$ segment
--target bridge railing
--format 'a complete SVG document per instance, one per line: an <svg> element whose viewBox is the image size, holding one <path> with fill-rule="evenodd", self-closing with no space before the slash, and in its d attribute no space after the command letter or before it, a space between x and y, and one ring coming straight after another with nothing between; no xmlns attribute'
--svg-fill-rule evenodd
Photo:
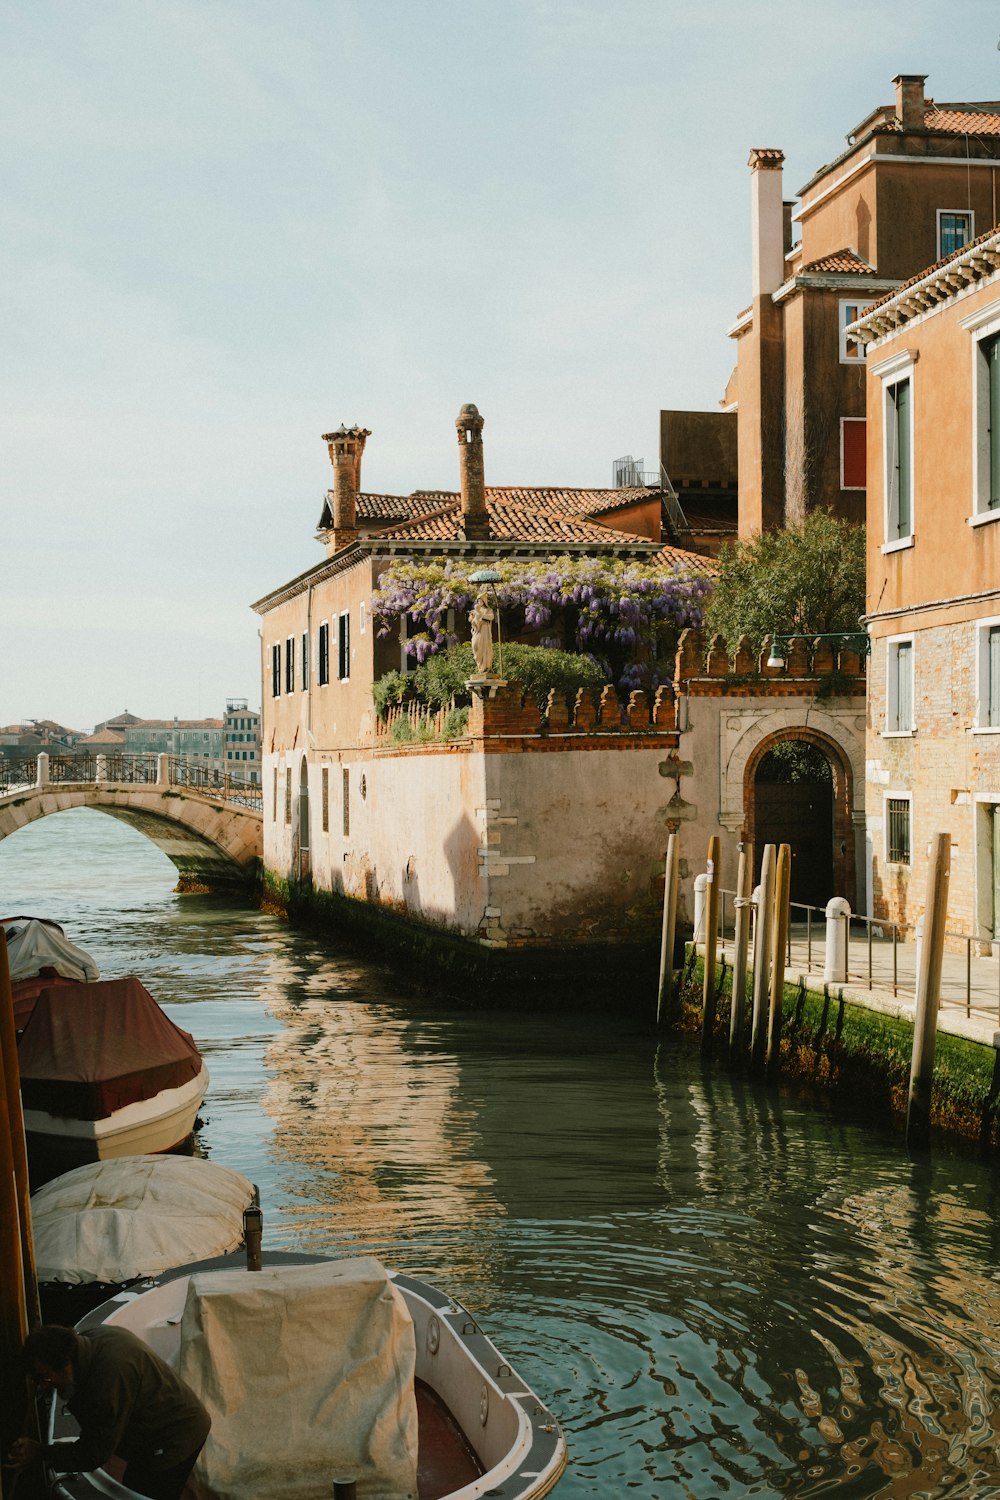
<svg viewBox="0 0 1000 1500"><path fill-rule="evenodd" d="M263 783L250 781L227 772L181 757L169 756L168 761L169 785L186 787L195 790L221 794L224 800L263 812Z"/></svg>
<svg viewBox="0 0 1000 1500"><path fill-rule="evenodd" d="M0 796L46 785L84 784L93 783L164 785L183 787L213 795L228 803L263 813L263 785L186 758L151 753L119 754L42 755L29 757L0 758Z"/></svg>

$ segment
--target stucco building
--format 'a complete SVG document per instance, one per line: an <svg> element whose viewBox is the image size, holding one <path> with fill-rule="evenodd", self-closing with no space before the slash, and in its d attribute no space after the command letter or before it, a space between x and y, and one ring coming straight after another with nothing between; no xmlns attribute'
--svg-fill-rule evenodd
<svg viewBox="0 0 1000 1500"><path fill-rule="evenodd" d="M650 821L624 876L620 852L649 797L624 810L638 771L619 751L629 745L625 715L616 698L599 727L596 704L574 744L580 759L544 762L537 754L501 771L499 759L485 764L484 739L504 751L527 737L505 733L490 710L477 738L473 724L461 745L392 746L379 736L371 687L385 672L407 669L406 622L381 636L374 627L369 606L380 577L392 562L453 559L474 567L503 560L605 555L705 573L711 564L661 542L660 494L644 486L604 490L486 485L481 414L470 404L457 417L460 490L387 495L364 491L360 475L368 430L344 427L326 436L335 483L324 504L317 531L327 556L254 604L262 620L264 859L267 875L396 910L413 919L503 944L508 940L498 882L504 882L512 924L525 942L529 907L548 940L572 910L593 937L622 933L626 909L651 900L650 867L663 835ZM665 785L656 772L658 730L648 702L642 711L650 796L664 802ZM536 866L540 846L552 864L548 881ZM538 705L525 711L536 727L530 743L540 740ZM529 852L502 846L530 838Z"/></svg>
<svg viewBox="0 0 1000 1500"><path fill-rule="evenodd" d="M739 533L745 537L801 520L810 509L823 505L856 522L865 520L867 472L865 360L862 346L845 331L864 308L928 266L962 248L997 221L998 167L1000 163L1000 101L941 103L925 96L925 75L897 75L894 102L877 107L848 134L847 145L803 186L796 201L785 200L782 183L784 153L771 147L751 150L751 301L727 330L737 345L737 364L722 404L737 426ZM693 466L708 482L719 479L719 444L714 436ZM669 474L672 458L666 442L663 460Z"/></svg>
<svg viewBox="0 0 1000 1500"><path fill-rule="evenodd" d="M872 306L848 331L867 352L868 468L868 623L872 644L869 690L866 808L872 908L877 914L912 924L924 909L927 846L935 833L949 831L953 845L948 924L955 931L994 941L1000 938L1000 231L992 231L933 266Z"/></svg>

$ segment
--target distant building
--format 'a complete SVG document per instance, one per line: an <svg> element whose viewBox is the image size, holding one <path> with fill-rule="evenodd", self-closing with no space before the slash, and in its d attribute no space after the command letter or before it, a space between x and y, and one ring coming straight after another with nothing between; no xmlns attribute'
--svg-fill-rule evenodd
<svg viewBox="0 0 1000 1500"><path fill-rule="evenodd" d="M222 719L180 720L176 718L171 720L141 720L124 727L124 750L126 754L161 753L184 758L199 763L207 770L222 772L225 767L223 748L223 723Z"/></svg>
<svg viewBox="0 0 1000 1500"><path fill-rule="evenodd" d="M253 783L260 782L261 742L261 716L259 712L249 709L246 699L228 699L223 722L223 733L225 757L225 770L235 776L242 776Z"/></svg>
<svg viewBox="0 0 1000 1500"><path fill-rule="evenodd" d="M0 755L10 758L17 758L44 751L57 755L66 753L75 747L83 737L79 731L74 730L50 720L27 720L17 724L0 727Z"/></svg>

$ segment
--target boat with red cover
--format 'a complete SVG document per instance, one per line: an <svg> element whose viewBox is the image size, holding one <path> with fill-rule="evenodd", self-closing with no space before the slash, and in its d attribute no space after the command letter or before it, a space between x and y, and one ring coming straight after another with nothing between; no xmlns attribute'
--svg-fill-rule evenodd
<svg viewBox="0 0 1000 1500"><path fill-rule="evenodd" d="M192 1133L198 1109L208 1085L208 1073L193 1038L170 1020L136 977L83 984L58 984L41 990L19 1039L18 1054L27 1146L58 1147L79 1161L166 1151L181 1145Z"/></svg>
<svg viewBox="0 0 1000 1500"><path fill-rule="evenodd" d="M113 1157L164 1152L182 1145L191 1134L210 1078L192 1036L171 1021L136 977L99 981L97 966L84 951L73 946L56 923L21 916L2 922L7 935L26 1138L32 1158L57 1161L64 1167Z"/></svg>

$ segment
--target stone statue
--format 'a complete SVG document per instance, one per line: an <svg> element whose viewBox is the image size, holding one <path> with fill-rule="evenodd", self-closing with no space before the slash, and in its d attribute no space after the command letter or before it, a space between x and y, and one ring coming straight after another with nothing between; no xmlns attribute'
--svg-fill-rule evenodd
<svg viewBox="0 0 1000 1500"><path fill-rule="evenodd" d="M470 616L472 630L471 643L478 673L484 677L490 674L493 658L493 637L492 630L495 612L490 606L487 589L483 586L478 595Z"/></svg>

